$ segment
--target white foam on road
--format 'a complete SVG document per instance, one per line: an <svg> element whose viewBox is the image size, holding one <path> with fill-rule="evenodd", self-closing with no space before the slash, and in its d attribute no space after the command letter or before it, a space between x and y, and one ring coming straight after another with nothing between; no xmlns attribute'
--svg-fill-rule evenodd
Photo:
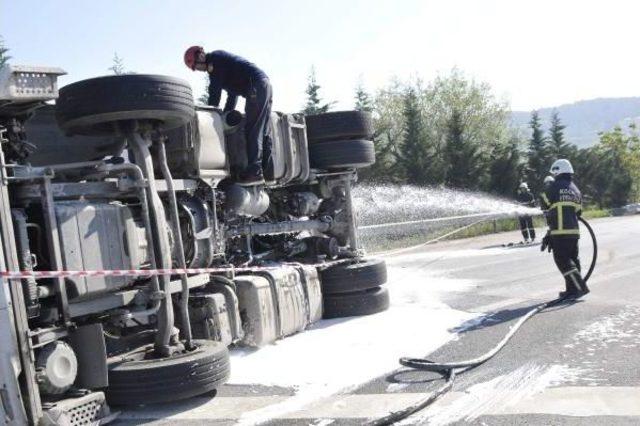
<svg viewBox="0 0 640 426"><path fill-rule="evenodd" d="M296 394L283 402L244 414L241 419L243 424L255 424L296 411L307 405L340 392L345 392L375 378L395 370L399 367L398 360L401 356L424 356L456 337L451 330L476 315L451 309L439 299L439 295L442 290L471 285L467 280L456 280L434 275L427 270L388 267L389 280L387 284L391 295L391 306L387 311L371 316L321 321L303 333L289 337L274 344L254 351L238 350L232 352L232 372L229 384L256 384L296 388Z"/></svg>
<svg viewBox="0 0 640 426"><path fill-rule="evenodd" d="M565 345L565 348L572 348L578 344L586 344L591 347L597 349L605 349L611 344L617 344L624 343L635 346L640 344L640 307L634 306L629 306L615 314L606 316L591 324L575 334L572 343Z"/></svg>
<svg viewBox="0 0 640 426"><path fill-rule="evenodd" d="M466 391L449 394L432 406L427 412L413 416L398 424L404 425L423 424L438 426L446 425L463 420L470 422L485 414L493 414L514 405L527 398L540 393L549 387L561 383L575 380L579 373L576 369L563 365L541 366L533 363L529 363L507 374L496 377L491 380L471 386Z"/></svg>
<svg viewBox="0 0 640 426"><path fill-rule="evenodd" d="M460 325L479 315L452 309L440 300L444 292L465 290L478 284L474 281L449 278L442 272L435 271L427 265L431 253L424 253L424 258L411 254L412 266L402 265L396 267L395 260L388 264L388 286L392 304L387 311L371 316L320 321L305 331L257 350L233 349L231 353L231 376L228 383L232 385L259 385L292 388L296 393L292 396L237 398L235 418L240 417L240 424L258 424L297 413L303 413L306 407L316 406L329 398L352 390L369 381L398 369L398 359L403 356L425 356L456 337ZM123 413L126 418L220 418L231 414L226 408L226 399L216 398L210 401L203 398Z"/></svg>

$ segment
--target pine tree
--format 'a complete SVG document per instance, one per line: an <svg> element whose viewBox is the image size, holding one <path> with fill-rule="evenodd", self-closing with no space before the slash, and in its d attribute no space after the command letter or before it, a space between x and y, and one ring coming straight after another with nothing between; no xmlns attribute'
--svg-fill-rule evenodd
<svg viewBox="0 0 640 426"><path fill-rule="evenodd" d="M514 189L518 186L522 167L521 163L520 144L520 140L516 135L512 136L507 145L496 145L491 154L492 161L490 167L490 178L489 185L490 191L499 195L507 197L513 197L514 193Z"/></svg>
<svg viewBox="0 0 640 426"><path fill-rule="evenodd" d="M209 89L210 79L208 73L206 73L204 77L205 85L205 90L196 100L197 103L204 105L208 105L209 96L208 87Z"/></svg>
<svg viewBox="0 0 640 426"><path fill-rule="evenodd" d="M372 101L369 94L365 89L361 80L356 87L355 94L355 110L371 112L373 108Z"/></svg>
<svg viewBox="0 0 640 426"><path fill-rule="evenodd" d="M430 170L430 157L428 147L427 135L420 109L417 95L414 90L409 88L404 96L403 117L404 121L403 138L398 154L404 177L407 183L419 185L423 185L432 183L429 172Z"/></svg>
<svg viewBox="0 0 640 426"><path fill-rule="evenodd" d="M465 128L460 111L454 109L447 123L447 133L444 151L445 157L446 176L445 181L446 185L451 187L458 188L476 189L479 183L477 174L479 167L479 158L478 147L466 140L464 136Z"/></svg>
<svg viewBox="0 0 640 426"><path fill-rule="evenodd" d="M124 66L124 62L122 58L115 52L114 55L112 62L112 66L107 69L111 71L116 75L121 75L126 74L126 72Z"/></svg>
<svg viewBox="0 0 640 426"><path fill-rule="evenodd" d="M548 151L551 160L562 158L568 158L572 154L571 146L564 138L564 129L567 127L561 123L557 110L552 113L549 134L549 144Z"/></svg>
<svg viewBox="0 0 640 426"><path fill-rule="evenodd" d="M334 102L322 104L322 100L319 94L321 86L317 82L316 78L315 67L312 66L309 76L307 87L305 91L307 98L305 106L302 112L306 115L318 114L328 112Z"/></svg>
<svg viewBox="0 0 640 426"><path fill-rule="evenodd" d="M3 38L1 36L0 38L0 68L4 66L4 65L8 63L9 59L11 59L11 56L8 56L7 53L9 49L5 47Z"/></svg>
<svg viewBox="0 0 640 426"><path fill-rule="evenodd" d="M528 154L527 181L534 194L538 194L542 189L544 177L547 175L550 164L549 163L547 145L547 141L544 136L539 115L537 111L533 111L531 117L530 123L529 123L532 133L529 141Z"/></svg>

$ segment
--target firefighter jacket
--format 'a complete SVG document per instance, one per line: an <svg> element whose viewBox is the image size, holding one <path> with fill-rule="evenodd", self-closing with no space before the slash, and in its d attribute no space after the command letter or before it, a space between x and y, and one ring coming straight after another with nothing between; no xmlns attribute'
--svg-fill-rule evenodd
<svg viewBox="0 0 640 426"><path fill-rule="evenodd" d="M551 237L575 238L579 238L579 224L578 219L582 210L581 202L582 198L581 193L577 186L572 182L571 175L567 174L563 174L558 176L554 182L547 188L541 196L542 207L545 213L550 231Z"/></svg>
<svg viewBox="0 0 640 426"><path fill-rule="evenodd" d="M518 190L517 197L518 204L528 207L535 207L535 199L532 193L528 190Z"/></svg>

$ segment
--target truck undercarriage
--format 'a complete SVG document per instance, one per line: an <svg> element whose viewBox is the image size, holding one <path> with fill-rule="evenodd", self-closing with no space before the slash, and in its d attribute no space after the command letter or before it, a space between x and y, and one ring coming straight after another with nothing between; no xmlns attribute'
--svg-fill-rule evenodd
<svg viewBox="0 0 640 426"><path fill-rule="evenodd" d="M235 345L262 346L302 330L322 318L371 314L388 308L385 263L365 258L359 248L351 192L358 170L374 163L371 118L366 112L349 111L309 116L275 113L271 117L275 181L265 186L243 187L234 182L246 163L244 119L240 113L195 106L189 85L179 79L154 75L129 75L91 78L57 90L56 77L65 72L53 68L6 66L0 70L0 213L3 283L0 289L0 363L3 385L0 412L9 424L90 424L111 419L109 405L161 403L214 391L229 378L229 347ZM58 98L55 106L44 102Z"/></svg>

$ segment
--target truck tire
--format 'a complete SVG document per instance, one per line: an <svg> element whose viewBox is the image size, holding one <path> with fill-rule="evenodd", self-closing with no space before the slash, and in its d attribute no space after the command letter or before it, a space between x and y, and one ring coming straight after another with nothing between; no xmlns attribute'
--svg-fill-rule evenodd
<svg viewBox="0 0 640 426"><path fill-rule="evenodd" d="M359 140L344 140L328 141L309 145L309 150L310 164L312 168L321 169L363 168L371 165L375 163L375 153L373 141L357 139Z"/></svg>
<svg viewBox="0 0 640 426"><path fill-rule="evenodd" d="M118 122L132 120L145 120L152 121L162 130L178 127L187 123L195 113L193 96L189 84L181 79L158 75L132 74L101 77L80 81L61 88L56 105L56 118L60 127L68 134L100 135L116 133Z"/></svg>
<svg viewBox="0 0 640 426"><path fill-rule="evenodd" d="M29 154L28 161L33 166L41 166L98 160L108 156L115 156L120 154L126 144L125 138L116 135L94 136L68 136L64 134L58 125L55 118L55 105L46 105L35 111L34 115L28 119L25 125L28 141L37 147L33 152Z"/></svg>
<svg viewBox="0 0 640 426"><path fill-rule="evenodd" d="M339 111L319 114L305 116L307 131L307 139L311 143L342 139L371 139L373 135L373 126L370 112L358 111Z"/></svg>
<svg viewBox="0 0 640 426"><path fill-rule="evenodd" d="M109 403L115 405L134 405L158 403L178 400L188 398L215 390L228 379L230 371L229 356L227 347L221 343L207 340L194 340L195 350L174 355L167 358L153 358L153 345L148 345L118 357L109 363L109 386L105 392Z"/></svg>
<svg viewBox="0 0 640 426"><path fill-rule="evenodd" d="M326 319L368 315L378 313L387 310L390 303L388 289L381 287L376 287L365 291L323 296L323 318Z"/></svg>
<svg viewBox="0 0 640 426"><path fill-rule="evenodd" d="M349 264L340 264L322 271L321 272L321 282L323 294L337 294L355 292L366 290L383 285L387 280L387 271L386 264L383 260L373 259L361 259L357 263Z"/></svg>

